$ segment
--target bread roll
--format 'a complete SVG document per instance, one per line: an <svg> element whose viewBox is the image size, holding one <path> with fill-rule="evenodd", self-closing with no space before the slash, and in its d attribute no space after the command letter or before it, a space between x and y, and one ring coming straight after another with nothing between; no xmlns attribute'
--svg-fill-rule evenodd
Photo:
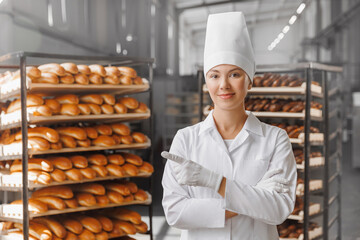
<svg viewBox="0 0 360 240"><path fill-rule="evenodd" d="M114 106L114 108L115 112L119 114L123 114L127 113L127 108L125 107L126 106L120 103L116 103Z"/></svg>
<svg viewBox="0 0 360 240"><path fill-rule="evenodd" d="M101 107L99 105L91 103L86 104L89 106L92 114L97 115L101 114Z"/></svg>
<svg viewBox="0 0 360 240"><path fill-rule="evenodd" d="M60 198L59 197L49 196L40 196L35 198L33 198L40 201L46 204L47 204L49 209L62 210L66 208L65 202Z"/></svg>
<svg viewBox="0 0 360 240"><path fill-rule="evenodd" d="M88 138L95 139L98 137L98 133L96 129L92 127L84 127L85 132L86 130L87 136Z"/></svg>
<svg viewBox="0 0 360 240"><path fill-rule="evenodd" d="M60 142L62 143L63 147L68 148L75 148L77 146L77 142L76 141L73 137L64 135L60 135Z"/></svg>
<svg viewBox="0 0 360 240"><path fill-rule="evenodd" d="M110 125L101 124L103 125L98 125L94 126L94 127L100 135L112 135L112 127L108 126Z"/></svg>
<svg viewBox="0 0 360 240"><path fill-rule="evenodd" d="M101 154L90 154L92 155L88 155L87 158L89 163L95 165L106 165L108 161L105 155Z"/></svg>
<svg viewBox="0 0 360 240"><path fill-rule="evenodd" d="M80 114L83 115L89 115L91 114L91 110L88 104L79 104L77 105L80 111Z"/></svg>
<svg viewBox="0 0 360 240"><path fill-rule="evenodd" d="M109 175L114 176L120 177L124 177L126 172L124 170L121 166L113 164L109 164L105 166L108 171Z"/></svg>
<svg viewBox="0 0 360 240"><path fill-rule="evenodd" d="M142 158L134 154L130 153L123 152L122 155L125 158L126 162L130 163L137 166L141 166L143 163L143 162Z"/></svg>
<svg viewBox="0 0 360 240"><path fill-rule="evenodd" d="M36 79L32 79L32 82L35 83L44 83L57 84L59 83L59 79L57 75L53 73L45 72L41 72L41 77Z"/></svg>
<svg viewBox="0 0 360 240"><path fill-rule="evenodd" d="M120 66L122 67L118 67L118 69L122 75L124 75L128 76L132 78L136 78L137 77L137 73L136 72L133 68L124 66Z"/></svg>
<svg viewBox="0 0 360 240"><path fill-rule="evenodd" d="M146 201L148 197L147 193L143 190L141 189L139 189L134 195L135 200L142 201Z"/></svg>
<svg viewBox="0 0 360 240"><path fill-rule="evenodd" d="M102 227L103 230L108 232L112 231L113 227L113 223L112 222L110 218L109 220L109 218L99 214L95 214L94 217L101 223Z"/></svg>
<svg viewBox="0 0 360 240"><path fill-rule="evenodd" d="M125 182L124 184L128 189L129 187L130 192L133 194L137 192L138 192L139 189L138 188L136 184L132 182Z"/></svg>
<svg viewBox="0 0 360 240"><path fill-rule="evenodd" d="M131 132L129 127L127 125L120 123L114 123L116 124L111 124L111 127L114 133L115 132L117 134L125 136L130 135Z"/></svg>
<svg viewBox="0 0 360 240"><path fill-rule="evenodd" d="M41 77L41 71L36 67L31 66L27 66L26 69L26 75L27 75L32 79L36 79ZM20 75L20 72L19 73Z"/></svg>
<svg viewBox="0 0 360 240"><path fill-rule="evenodd" d="M97 205L101 206L105 206L109 204L110 201L108 197L106 196L108 195L98 195L96 196L95 196L97 204Z"/></svg>
<svg viewBox="0 0 360 240"><path fill-rule="evenodd" d="M28 159L28 170L40 170L44 171L49 172L53 171L54 168L52 163L49 161L45 159L39 158L32 158ZM22 161L18 160L17 160L12 163L10 168L10 172L15 172L22 171Z"/></svg>
<svg viewBox="0 0 360 240"><path fill-rule="evenodd" d="M52 111L53 114L59 114L61 109L61 106L59 102L55 99L45 99L45 105L49 107Z"/></svg>
<svg viewBox="0 0 360 240"><path fill-rule="evenodd" d="M79 73L75 75L74 74L75 82L78 84L84 85L88 85L89 84L89 80L88 76L82 73Z"/></svg>
<svg viewBox="0 0 360 240"><path fill-rule="evenodd" d="M121 144L121 135L115 134L111 135L111 136L114 140L115 141L115 145L117 145Z"/></svg>
<svg viewBox="0 0 360 240"><path fill-rule="evenodd" d="M87 135L85 130L81 128L77 127L60 127L55 130L57 130L59 134L63 135L70 136L78 140L85 140L87 139Z"/></svg>
<svg viewBox="0 0 360 240"><path fill-rule="evenodd" d="M142 165L138 167L139 172L144 173L153 173L154 171L154 170L153 166L149 163L144 161Z"/></svg>
<svg viewBox="0 0 360 240"><path fill-rule="evenodd" d="M50 149L50 143L46 140L42 138L38 137L30 137L28 138L28 142L29 148L30 148L35 151L45 151L49 149ZM23 140L20 140L18 141L15 142L18 143L22 141Z"/></svg>
<svg viewBox="0 0 360 240"><path fill-rule="evenodd" d="M77 74L79 71L77 65L73 63L61 63L63 64L59 64L64 68L65 71L70 73L73 74Z"/></svg>
<svg viewBox="0 0 360 240"><path fill-rule="evenodd" d="M123 165L125 162L125 160L123 156L119 154L111 154L107 156L108 162L116 165Z"/></svg>
<svg viewBox="0 0 360 240"><path fill-rule="evenodd" d="M61 104L60 113L61 115L65 115L74 116L80 115L81 112L78 106L78 104Z"/></svg>
<svg viewBox="0 0 360 240"><path fill-rule="evenodd" d="M133 110L131 110L131 112L138 113L144 113L148 112L148 107L146 106L147 105L141 102L139 102L138 108L137 108Z"/></svg>
<svg viewBox="0 0 360 240"><path fill-rule="evenodd" d="M38 66L38 69L42 72L46 72L55 74L59 76L63 76L65 73L65 69L60 65L56 63L48 63L50 64L45 64Z"/></svg>
<svg viewBox="0 0 360 240"><path fill-rule="evenodd" d="M114 220L113 225L114 223L114 228L119 228L125 232L127 234L136 234L136 229L133 224L126 221L119 220L115 219L117 220Z"/></svg>
<svg viewBox="0 0 360 240"><path fill-rule="evenodd" d="M54 167L59 169L62 170L66 170L71 169L73 165L72 164L71 160L69 158L60 156L55 156L51 157L48 157L48 160L52 163Z"/></svg>
<svg viewBox="0 0 360 240"><path fill-rule="evenodd" d="M51 149L58 150L62 149L63 147L62 142L60 141L56 143L50 143Z"/></svg>
<svg viewBox="0 0 360 240"><path fill-rule="evenodd" d="M96 219L95 218L83 215L75 215L75 219L77 219L82 224L84 228L89 230L90 231L94 233L98 233L102 231L102 226L100 222Z"/></svg>
<svg viewBox="0 0 360 240"><path fill-rule="evenodd" d="M101 104L101 109L103 114L112 114L114 113L114 109L111 105L107 104L103 104L102 106Z"/></svg>
<svg viewBox="0 0 360 240"><path fill-rule="evenodd" d="M64 199L69 199L73 197L73 193L71 189L67 186L50 186L52 187L48 187L37 190L32 193L32 198L40 197L45 196L51 196L58 197Z"/></svg>
<svg viewBox="0 0 360 240"><path fill-rule="evenodd" d="M76 194L76 198L77 200L79 205L82 206L88 207L96 205L96 200L94 196L94 195L87 193L78 193Z"/></svg>
<svg viewBox="0 0 360 240"><path fill-rule="evenodd" d="M139 132L132 132L131 136L132 136L135 141L135 142L139 143L143 143L147 142L147 138L146 137L143 133Z"/></svg>
<svg viewBox="0 0 360 240"><path fill-rule="evenodd" d="M81 223L78 221L74 219L70 218L64 218L60 220L61 224L69 231L75 234L79 234L83 231L83 227Z"/></svg>
<svg viewBox="0 0 360 240"><path fill-rule="evenodd" d="M110 147L115 145L115 140L110 136L102 135L100 136L96 139L92 140L92 144L96 146L105 147Z"/></svg>
<svg viewBox="0 0 360 240"><path fill-rule="evenodd" d="M29 138L33 137L37 137L42 138L50 142L55 143L59 141L59 135L56 130L46 127L36 127L34 128L28 128L28 136ZM15 140L21 140L22 138L22 134L20 130L19 132L17 132L15 136Z"/></svg>
<svg viewBox="0 0 360 240"><path fill-rule="evenodd" d="M125 203L128 202L133 202L135 200L133 194L131 194L129 195L124 197L124 201Z"/></svg>
<svg viewBox="0 0 360 240"><path fill-rule="evenodd" d="M147 224L146 223L142 221L140 224L134 224L135 229L136 227L137 232L143 233L143 234L147 232L148 228Z"/></svg>
<svg viewBox="0 0 360 240"><path fill-rule="evenodd" d="M48 211L48 205L38 200L34 199L29 199L29 203L28 208L29 211L34 213L36 214L43 213ZM17 200L15 201L14 201L10 204L19 205L23 205L22 200Z"/></svg>
<svg viewBox="0 0 360 240"><path fill-rule="evenodd" d="M116 238L120 236L124 236L122 237L118 238L122 240L123 240L123 239L126 235L126 234L123 230L118 227L120 226L114 226L113 230L110 233L109 231L109 236L112 238Z"/></svg>
<svg viewBox="0 0 360 240"><path fill-rule="evenodd" d="M15 140L15 134L12 134L10 130L11 129L7 129L3 131L0 138L0 144L7 145L13 143Z"/></svg>
<svg viewBox="0 0 360 240"><path fill-rule="evenodd" d="M86 148L91 146L91 141L90 139L87 139L83 140L76 140L77 144L77 146L81 147L85 147Z"/></svg>
<svg viewBox="0 0 360 240"><path fill-rule="evenodd" d="M89 79L90 83L95 84L102 84L103 82L103 78L99 75L95 73L91 73L89 76Z"/></svg>
<svg viewBox="0 0 360 240"><path fill-rule="evenodd" d="M104 77L104 83L109 84L111 84L116 85L120 83L120 78L117 76L113 75L109 75L109 76Z"/></svg>
<svg viewBox="0 0 360 240"><path fill-rule="evenodd" d="M128 187L127 188L124 184L116 183L108 182L110 183L106 183L105 186L106 190L109 190L117 192L124 196L130 195L131 193Z"/></svg>
<svg viewBox="0 0 360 240"><path fill-rule="evenodd" d="M74 76L70 73L66 72L64 76L60 77L60 82L66 84L71 84L75 82L75 80Z"/></svg>
<svg viewBox="0 0 360 240"><path fill-rule="evenodd" d="M94 73L98 74L103 77L107 76L106 75L106 71L105 69L102 65L96 64L91 64L93 65L89 65L89 67L92 73Z"/></svg>
<svg viewBox="0 0 360 240"><path fill-rule="evenodd" d="M79 240L78 236L73 233L68 231L66 237L65 236L64 240Z"/></svg>
<svg viewBox="0 0 360 240"><path fill-rule="evenodd" d="M96 171L91 168L82 168L84 169L79 169L83 177L87 179L92 179L96 178Z"/></svg>
<svg viewBox="0 0 360 240"><path fill-rule="evenodd" d="M77 168L84 168L88 167L88 162L87 158L81 155L73 155L75 156L70 156L69 158L72 163L73 166Z"/></svg>
<svg viewBox="0 0 360 240"><path fill-rule="evenodd" d="M139 103L135 98L129 97L123 97L119 99L119 103L121 103L127 107L129 109L135 109L139 107Z"/></svg>
<svg viewBox="0 0 360 240"><path fill-rule="evenodd" d="M78 207L78 203L76 199L74 198L70 198L72 199L65 199L64 201L68 209L69 208L76 208Z"/></svg>
<svg viewBox="0 0 360 240"><path fill-rule="evenodd" d="M81 173L79 169L75 169L74 168L70 169L65 171L65 172L67 179L74 181L81 181L83 178Z"/></svg>
<svg viewBox="0 0 360 240"><path fill-rule="evenodd" d="M90 165L90 168L94 170L95 171L97 176L100 177L106 177L108 175L108 171L106 167L101 165Z"/></svg>
<svg viewBox="0 0 360 240"><path fill-rule="evenodd" d="M96 234L95 235L96 240L108 240L109 238L108 233L104 231L101 232Z"/></svg>
<svg viewBox="0 0 360 240"><path fill-rule="evenodd" d="M131 164L127 163L122 166L122 167L126 174L130 175L131 176L137 176L139 171L137 167Z"/></svg>
<svg viewBox="0 0 360 240"><path fill-rule="evenodd" d="M60 96L53 98L56 100L61 104L77 104L79 103L79 99L76 95L72 94L68 94Z"/></svg>
<svg viewBox="0 0 360 240"><path fill-rule="evenodd" d="M109 200L111 203L120 204L124 202L124 197L119 193L114 191L108 190L106 194L109 199Z"/></svg>
<svg viewBox="0 0 360 240"><path fill-rule="evenodd" d="M133 143L133 139L132 136L128 135L126 136L120 136L121 142L123 144L131 144Z"/></svg>
<svg viewBox="0 0 360 240"><path fill-rule="evenodd" d="M51 178L55 181L58 182L62 182L66 180L66 176L64 172L63 171L59 169L55 169L54 171L50 173Z"/></svg>
<svg viewBox="0 0 360 240"><path fill-rule="evenodd" d="M81 240L96 240L96 238L95 234L90 231L86 229L84 229L82 233L78 235L78 239Z"/></svg>
<svg viewBox="0 0 360 240"><path fill-rule="evenodd" d="M74 190L78 192L89 193L95 195L104 195L105 193L105 189L103 185L96 183L86 183L74 187Z"/></svg>
<svg viewBox="0 0 360 240"><path fill-rule="evenodd" d="M80 73L87 75L90 75L91 73L91 72L90 68L86 65L77 65L77 67Z"/></svg>
<svg viewBox="0 0 360 240"><path fill-rule="evenodd" d="M29 109L28 107L28 112L33 114L35 116L52 116L52 111L48 106L44 105L36 107L30 107L33 109Z"/></svg>
<svg viewBox="0 0 360 240"><path fill-rule="evenodd" d="M37 184L44 184L46 185L51 183L52 181L50 174L41 170L29 170L28 173L28 180L31 181L32 181ZM22 178L22 172L14 172L10 174L13 176L17 176L20 178Z"/></svg>
<svg viewBox="0 0 360 240"><path fill-rule="evenodd" d="M139 77L134 78L133 80L133 84L136 85L143 85L144 83L141 77L137 76Z"/></svg>
<svg viewBox="0 0 360 240"><path fill-rule="evenodd" d="M110 213L110 216L114 218L119 220L128 221L134 224L141 224L141 215L138 213L134 211L126 209L127 208L118 208L116 209Z"/></svg>
<svg viewBox="0 0 360 240"><path fill-rule="evenodd" d="M120 76L121 73L120 72L117 67L111 66L107 67L105 67L106 74L107 76L111 75Z"/></svg>
<svg viewBox="0 0 360 240"><path fill-rule="evenodd" d="M131 77L123 75L121 75L119 79L121 84L124 85L132 85L133 83L133 79Z"/></svg>

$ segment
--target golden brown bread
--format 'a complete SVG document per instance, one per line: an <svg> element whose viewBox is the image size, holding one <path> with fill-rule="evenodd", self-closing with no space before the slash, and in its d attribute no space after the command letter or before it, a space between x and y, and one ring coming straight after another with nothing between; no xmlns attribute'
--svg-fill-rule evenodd
<svg viewBox="0 0 360 240"><path fill-rule="evenodd" d="M89 75L89 79L90 83L95 84L101 84L103 83L103 79L100 75L95 73L92 73Z"/></svg>
<svg viewBox="0 0 360 240"><path fill-rule="evenodd" d="M90 71L93 73L99 74L100 76L104 77L106 76L106 72L105 68L101 65L97 64L91 64L93 65L89 65Z"/></svg>
<svg viewBox="0 0 360 240"><path fill-rule="evenodd" d="M32 198L40 197L45 196L51 196L58 197L64 199L69 199L73 197L74 195L71 189L67 186L50 186L52 187L48 187L40 189L37 190L32 193Z"/></svg>
<svg viewBox="0 0 360 240"><path fill-rule="evenodd" d="M67 231L67 234L65 238L63 239L66 240L79 240L78 236L71 232Z"/></svg>
<svg viewBox="0 0 360 240"><path fill-rule="evenodd" d="M146 106L147 105L141 102L139 102L139 104L138 108L137 108L133 110L131 110L131 112L138 113L146 113L148 111L148 107Z"/></svg>
<svg viewBox="0 0 360 240"><path fill-rule="evenodd" d="M144 190L140 189L134 194L135 201L136 200L143 201L147 200L148 196Z"/></svg>
<svg viewBox="0 0 360 240"><path fill-rule="evenodd" d="M107 156L108 162L116 165L122 165L126 162L125 161L124 157L120 154L111 154Z"/></svg>
<svg viewBox="0 0 360 240"><path fill-rule="evenodd" d="M115 141L115 145L117 145L121 144L121 135L115 134L111 135L111 136L114 140Z"/></svg>
<svg viewBox="0 0 360 240"><path fill-rule="evenodd" d="M59 114L60 112L61 106L59 102L55 99L45 99L45 105L49 107L51 109L53 114Z"/></svg>
<svg viewBox="0 0 360 240"><path fill-rule="evenodd" d="M132 164L127 163L123 165L122 166L123 170L124 168L125 173L131 176L137 176L139 171L137 167Z"/></svg>
<svg viewBox="0 0 360 240"><path fill-rule="evenodd" d="M74 217L82 224L84 228L89 230L90 231L94 233L98 233L102 231L102 226L100 222L96 219L95 218L84 215L75 215Z"/></svg>
<svg viewBox="0 0 360 240"><path fill-rule="evenodd" d="M78 235L78 239L81 240L96 240L96 238L95 234L87 229L84 229L81 234Z"/></svg>
<svg viewBox="0 0 360 240"><path fill-rule="evenodd" d="M137 155L131 153L123 152L122 155L125 159L125 161L132 164L137 166L141 166L143 163L143 162L142 158Z"/></svg>
<svg viewBox="0 0 360 240"><path fill-rule="evenodd" d="M42 72L46 72L55 74L59 76L63 76L65 73L65 69L60 65L56 63L48 63L50 64L45 64L38 66L38 69Z"/></svg>
<svg viewBox="0 0 360 240"><path fill-rule="evenodd" d="M101 114L101 107L99 105L91 103L86 104L88 105L90 109L92 114L97 115Z"/></svg>
<svg viewBox="0 0 360 240"><path fill-rule="evenodd" d="M131 144L133 143L133 139L132 136L128 135L126 136L120 136L121 143L124 144Z"/></svg>
<svg viewBox="0 0 360 240"><path fill-rule="evenodd" d="M124 202L132 202L136 199L134 199L134 195L132 194L129 195L124 197Z"/></svg>
<svg viewBox="0 0 360 240"><path fill-rule="evenodd" d="M59 135L56 130L46 127L35 127L33 128L28 128L28 137L37 137L42 138L50 142L55 143L59 141ZM22 138L22 134L20 130L19 132L17 132L15 136L15 140L21 140Z"/></svg>
<svg viewBox="0 0 360 240"><path fill-rule="evenodd" d="M67 232L63 225L54 219L50 217L39 217L41 218L36 218L31 221L34 222L35 222L43 225L50 229L52 233L56 236L60 238L62 238L66 237Z"/></svg>
<svg viewBox="0 0 360 240"><path fill-rule="evenodd" d="M117 67L111 66L103 68L105 69L106 73L107 76L111 75L120 76L121 73L120 72Z"/></svg>
<svg viewBox="0 0 360 240"><path fill-rule="evenodd" d="M71 169L73 165L72 164L71 160L69 158L60 156L54 156L52 157L48 157L48 160L52 163L54 167L62 170L66 170Z"/></svg>
<svg viewBox="0 0 360 240"><path fill-rule="evenodd" d="M83 177L79 169L73 168L65 171L65 176L66 174L67 179L74 181L79 181L83 179Z"/></svg>
<svg viewBox="0 0 360 240"><path fill-rule="evenodd" d="M101 206L105 206L109 204L110 202L110 201L107 195L99 195L95 196L97 204L97 205Z"/></svg>
<svg viewBox="0 0 360 240"><path fill-rule="evenodd" d="M115 132L117 134L125 136L130 135L131 132L129 127L127 125L120 123L114 123L116 124L111 124L111 127L114 133Z"/></svg>
<svg viewBox="0 0 360 240"><path fill-rule="evenodd" d="M44 184L46 185L51 183L52 181L50 174L41 170L29 170L28 173L28 180L31 181L32 181L37 184ZM12 172L11 175L13 176L17 176L20 178L22 178L22 172Z"/></svg>
<svg viewBox="0 0 360 240"><path fill-rule="evenodd" d="M34 222L35 221L30 221L29 224L29 235L41 240L51 240L53 235L49 228L48 228L42 224ZM20 229L23 230L22 224L15 223L15 226Z"/></svg>
<svg viewBox="0 0 360 240"><path fill-rule="evenodd" d="M112 84L116 85L120 83L120 80L118 76L113 75L109 75L105 77L104 78L104 83L108 84Z"/></svg>
<svg viewBox="0 0 360 240"><path fill-rule="evenodd" d="M104 231L103 231L99 233L96 233L95 236L96 240L108 240L109 238L108 233Z"/></svg>
<svg viewBox="0 0 360 240"><path fill-rule="evenodd" d="M109 175L114 176L120 177L124 177L126 172L124 170L121 166L113 164L109 164L105 166L108 171Z"/></svg>
<svg viewBox="0 0 360 240"><path fill-rule="evenodd" d="M33 94L28 94L26 100L27 98L26 105L27 107L38 106L45 104L43 98L37 95ZM21 109L21 99L17 99L17 100L12 101L7 108L6 113L10 113Z"/></svg>
<svg viewBox="0 0 360 240"><path fill-rule="evenodd" d="M62 182L66 180L66 176L64 172L63 171L59 169L56 169L50 173L51 178L55 181L58 182Z"/></svg>
<svg viewBox="0 0 360 240"><path fill-rule="evenodd" d="M101 109L103 114L112 114L114 113L114 109L111 105L107 104L103 104L102 106L101 104Z"/></svg>
<svg viewBox="0 0 360 240"><path fill-rule="evenodd" d="M60 141L56 143L50 143L51 149L59 150L63 148L63 145L61 141Z"/></svg>
<svg viewBox="0 0 360 240"><path fill-rule="evenodd" d="M126 106L120 103L116 103L114 106L114 108L115 112L119 114L123 114L127 113L127 108L125 107Z"/></svg>
<svg viewBox="0 0 360 240"><path fill-rule="evenodd" d="M102 97L105 104L114 105L116 102L116 100L114 96L110 94L101 94L100 96Z"/></svg>
<svg viewBox="0 0 360 240"><path fill-rule="evenodd" d="M44 138L36 137L29 137L28 140L28 145L30 145L30 148L35 151L44 151L50 149L50 143L46 140ZM18 143L22 142L22 140L21 140L17 141L15 142Z"/></svg>
<svg viewBox="0 0 360 240"><path fill-rule="evenodd" d="M134 211L126 209L127 208L117 208L114 210L110 212L112 213L109 213L109 216L119 220L128 221L135 224L141 224L141 215L138 213Z"/></svg>
<svg viewBox="0 0 360 240"><path fill-rule="evenodd" d="M37 214L39 213L43 213L48 211L48 205L38 200L34 199L29 199L28 203L28 209L29 211ZM15 200L17 201L14 201L10 204L22 205L22 200Z"/></svg>
<svg viewBox="0 0 360 240"><path fill-rule="evenodd" d="M77 65L73 63L68 62L66 63L59 64L64 68L65 71L70 73L73 74L77 74L79 71Z"/></svg>
<svg viewBox="0 0 360 240"><path fill-rule="evenodd" d="M57 84L59 83L59 79L57 75L53 73L45 72L41 72L41 77L36 79L32 79L32 82L35 83L44 83Z"/></svg>
<svg viewBox="0 0 360 240"><path fill-rule="evenodd" d="M29 159L28 160L28 169L31 170L40 170L44 171L49 172L53 171L54 168L52 163L49 161L45 159L39 158L31 158ZM22 170L22 161L20 160L16 160L11 164L10 171L11 172L23 171Z"/></svg>
<svg viewBox="0 0 360 240"><path fill-rule="evenodd" d="M76 140L77 146L82 147L86 147L86 148L91 146L91 141L90 139L86 139L84 140Z"/></svg>
<svg viewBox="0 0 360 240"><path fill-rule="evenodd" d="M137 232L144 233L146 233L148 229L148 227L146 223L142 221L140 224L134 224L135 228L136 228Z"/></svg>
<svg viewBox="0 0 360 240"><path fill-rule="evenodd" d="M98 133L96 129L92 127L84 127L85 132L86 130L87 136L88 138L92 139L96 139L98 137Z"/></svg>
<svg viewBox="0 0 360 240"><path fill-rule="evenodd" d="M81 223L79 221L75 220L72 218L62 218L60 221L63 226L69 231L75 234L79 234L83 231L83 227Z"/></svg>
<svg viewBox="0 0 360 240"><path fill-rule="evenodd" d="M91 73L91 72L90 68L86 65L77 65L77 67L80 73L87 75L90 75Z"/></svg>
<svg viewBox="0 0 360 240"><path fill-rule="evenodd" d="M92 179L96 178L96 171L91 168L88 167L86 168L79 169L79 170L84 178L88 179Z"/></svg>
<svg viewBox="0 0 360 240"><path fill-rule="evenodd" d="M119 220L115 219L113 223L114 224L114 228L119 228L125 232L127 234L136 234L136 229L133 224L126 221Z"/></svg>
<svg viewBox="0 0 360 240"><path fill-rule="evenodd" d="M129 188L130 192L133 194L137 192L138 192L139 189L138 188L136 184L132 182L125 182L124 185Z"/></svg>
<svg viewBox="0 0 360 240"><path fill-rule="evenodd" d="M119 103L121 103L127 107L129 109L134 109L138 108L139 104L139 103L135 98L129 97L123 97L119 99Z"/></svg>
<svg viewBox="0 0 360 240"><path fill-rule="evenodd" d="M146 173L153 173L154 171L154 170L153 166L149 163L144 161L142 165L138 167L139 172Z"/></svg>
<svg viewBox="0 0 360 240"><path fill-rule="evenodd" d="M94 126L94 127L100 135L112 135L112 129L109 125L101 124L103 125L98 125Z"/></svg>
<svg viewBox="0 0 360 240"><path fill-rule="evenodd" d="M75 148L77 146L77 142L76 142L75 138L71 137L72 136L60 135L60 142L61 142L63 147L68 148Z"/></svg>
<svg viewBox="0 0 360 240"><path fill-rule="evenodd" d="M124 196L130 195L131 193L128 187L126 187L126 185L118 183L109 182L104 185L107 191L108 190L109 190L117 192Z"/></svg>
<svg viewBox="0 0 360 240"><path fill-rule="evenodd" d="M108 190L106 194L108 198L111 203L120 204L124 202L124 197L119 193L114 191Z"/></svg>
<svg viewBox="0 0 360 240"><path fill-rule="evenodd" d="M74 77L71 73L67 72L66 72L64 76L60 77L60 82L66 84L71 84L75 82L75 78Z"/></svg>
<svg viewBox="0 0 360 240"><path fill-rule="evenodd" d="M133 80L133 84L136 85L143 85L144 84L142 78L138 76L139 77L134 78Z"/></svg>
<svg viewBox="0 0 360 240"><path fill-rule="evenodd" d="M85 115L89 115L91 114L91 110L88 104L78 104L77 107L79 108L80 112L80 114Z"/></svg>
<svg viewBox="0 0 360 240"><path fill-rule="evenodd" d="M99 214L95 214L94 217L101 223L102 227L103 230L108 232L112 231L113 227L113 223L112 222L110 218L109 220L109 218Z"/></svg>
<svg viewBox="0 0 360 240"><path fill-rule="evenodd" d="M70 208L76 208L78 207L78 203L76 199L77 198L73 198L69 199L65 199L64 201L67 207Z"/></svg>
<svg viewBox="0 0 360 240"><path fill-rule="evenodd" d="M27 75L32 79L36 79L41 77L41 71L36 67L31 66L27 66L26 69L26 75ZM20 70L19 73L20 75Z"/></svg>
<svg viewBox="0 0 360 240"><path fill-rule="evenodd" d="M79 103L79 99L76 95L72 94L65 94L67 95L58 96L53 99L57 100L60 104L77 104Z"/></svg>
<svg viewBox="0 0 360 240"><path fill-rule="evenodd" d="M90 165L90 169L91 168L96 172L96 176L101 177L106 177L108 175L108 171L106 167L101 165Z"/></svg>
<svg viewBox="0 0 360 240"><path fill-rule="evenodd" d="M75 82L78 84L84 85L88 85L89 84L89 80L88 76L82 73L79 73L75 75L74 74Z"/></svg>
<svg viewBox="0 0 360 240"><path fill-rule="evenodd" d="M115 145L116 142L115 141L111 136L102 135L97 138L93 140L92 139L92 144L96 146L105 147L109 147Z"/></svg>
<svg viewBox="0 0 360 240"><path fill-rule="evenodd" d="M87 158L81 155L72 155L74 156L70 156L69 158L72 163L73 166L77 168L84 168L88 167L88 162Z"/></svg>
<svg viewBox="0 0 360 240"><path fill-rule="evenodd" d="M52 116L53 113L52 112L51 108L45 105L41 105L43 106L32 107L28 108L28 113L32 113L35 116Z"/></svg>
<svg viewBox="0 0 360 240"><path fill-rule="evenodd" d="M80 115L81 111L79 107L78 108L78 104L61 104L60 110L60 114L63 115L75 116Z"/></svg>
<svg viewBox="0 0 360 240"><path fill-rule="evenodd" d="M76 194L76 198L77 200L79 205L82 206L88 207L96 205L96 200L94 196L94 195L87 193L78 193Z"/></svg>
<svg viewBox="0 0 360 240"><path fill-rule="evenodd" d="M103 103L103 98L98 94L88 94L80 97L80 101L84 103L91 103L95 104L100 105Z"/></svg>
<svg viewBox="0 0 360 240"><path fill-rule="evenodd" d="M74 190L77 192L89 193L95 195L104 195L105 193L105 189L103 185L96 183L85 183L80 185L74 186Z"/></svg>
<svg viewBox="0 0 360 240"><path fill-rule="evenodd" d="M83 129L79 127L60 127L55 130L57 130L59 134L63 135L70 136L78 140L85 140L87 137L86 131Z"/></svg>
<svg viewBox="0 0 360 240"><path fill-rule="evenodd" d="M88 155L87 158L89 163L95 165L106 165L107 163L107 159L105 155L101 154L90 154L92 155Z"/></svg>
<svg viewBox="0 0 360 240"><path fill-rule="evenodd" d="M136 72L133 68L124 66L120 66L122 67L118 67L118 69L122 75L128 76L132 78L136 78L137 77L137 73Z"/></svg>

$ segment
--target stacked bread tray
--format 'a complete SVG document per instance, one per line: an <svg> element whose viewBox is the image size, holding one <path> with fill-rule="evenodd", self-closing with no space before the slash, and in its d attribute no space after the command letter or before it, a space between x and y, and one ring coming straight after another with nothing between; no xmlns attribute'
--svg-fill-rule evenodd
<svg viewBox="0 0 360 240"><path fill-rule="evenodd" d="M68 229L58 237L59 231L53 229L47 221L56 220L62 225L62 221L67 217L81 221L85 214L104 214L116 220L111 214L116 209L121 210L124 205L142 205L147 206L152 204L151 192L137 188L136 183L128 182L130 178L150 178L153 171L152 165L133 153L136 149L149 149L151 145L151 137L140 132L131 130L131 122L152 118L150 107L125 94L148 92L151 98L152 59L116 57L94 57L29 53L9 54L9 56L16 57L52 58L69 59L83 63L98 62L107 65L93 64L85 65L68 62L24 66L26 61L21 61L20 70L0 73L1 120L0 125L0 157L1 163L0 190L5 191L22 192L27 198L0 205L0 219L6 221L7 226L13 224L9 229L2 228L0 239L38 239L38 232L33 227L38 224L44 229L48 228L50 239L107 239L136 234L152 234L146 223L139 221L128 231L120 228L129 223L112 222L120 227L115 230L106 229L93 231L83 224L86 230L75 233ZM109 62L123 63L149 68L149 80L138 76L133 67L109 65ZM25 103L26 115L21 112L20 92L23 97L25 91L27 96ZM24 134L19 127L24 128L28 124L25 150L23 144ZM24 149L27 153L26 175L23 169ZM24 213L24 205L29 210ZM150 156L148 150L144 156ZM145 159L151 161L151 157Z"/></svg>

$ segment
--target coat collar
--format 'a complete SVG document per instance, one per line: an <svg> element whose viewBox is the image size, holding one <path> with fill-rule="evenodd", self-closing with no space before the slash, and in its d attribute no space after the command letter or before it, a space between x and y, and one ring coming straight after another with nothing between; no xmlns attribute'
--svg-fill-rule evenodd
<svg viewBox="0 0 360 240"><path fill-rule="evenodd" d="M250 111L246 111L246 113L248 116L248 117L244 125L242 130L246 130L251 133L262 136L264 136L263 133L262 123L259 121L257 117L253 115ZM209 130L213 129L217 130L216 127L213 117L213 111L212 109L207 117L201 124L199 132L199 135L204 132Z"/></svg>

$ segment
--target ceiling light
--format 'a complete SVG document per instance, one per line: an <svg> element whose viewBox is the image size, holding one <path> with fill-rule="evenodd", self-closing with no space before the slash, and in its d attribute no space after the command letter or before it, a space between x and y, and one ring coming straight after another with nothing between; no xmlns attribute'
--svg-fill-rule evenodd
<svg viewBox="0 0 360 240"><path fill-rule="evenodd" d="M48 24L51 28L52 27L54 26L53 15L53 9L51 3L48 3Z"/></svg>
<svg viewBox="0 0 360 240"><path fill-rule="evenodd" d="M286 25L283 29L282 32L285 34L290 30L290 26Z"/></svg>
<svg viewBox="0 0 360 240"><path fill-rule="evenodd" d="M126 40L129 42L133 41L133 36L130 34L129 33L126 37Z"/></svg>
<svg viewBox="0 0 360 240"><path fill-rule="evenodd" d="M121 46L120 42L117 42L116 45L116 51L119 55L121 52Z"/></svg>
<svg viewBox="0 0 360 240"><path fill-rule="evenodd" d="M290 18L289 23L291 26L294 22L295 24L296 19L297 21L297 17L298 16L294 15Z"/></svg>
<svg viewBox="0 0 360 240"><path fill-rule="evenodd" d="M283 39L284 35L285 34L281 32L278 36L278 37L280 40Z"/></svg>
<svg viewBox="0 0 360 240"><path fill-rule="evenodd" d="M280 41L280 39L276 38L274 41L275 44L278 44Z"/></svg>
<svg viewBox="0 0 360 240"><path fill-rule="evenodd" d="M271 51L273 50L273 47L269 46L268 45L268 50Z"/></svg>
<svg viewBox="0 0 360 240"><path fill-rule="evenodd" d="M301 3L297 10L296 9L297 14L301 14L302 12L306 6L306 4L305 3Z"/></svg>

